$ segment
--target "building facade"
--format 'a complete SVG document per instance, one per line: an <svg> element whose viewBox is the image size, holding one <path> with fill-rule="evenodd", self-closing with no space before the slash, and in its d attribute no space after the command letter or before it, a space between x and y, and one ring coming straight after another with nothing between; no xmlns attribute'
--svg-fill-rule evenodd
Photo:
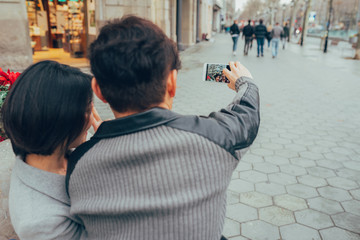
<svg viewBox="0 0 360 240"><path fill-rule="evenodd" d="M202 40L210 39L213 31L221 31L221 17L228 19L231 14L230 9L221 14L221 10L230 5L231 0L0 0L0 20L2 24L2 33L0 37L0 67L16 70L21 70L33 63L33 57L40 55L45 57L56 54L66 54L74 58L86 57L89 44L93 41L103 25L110 20L130 14L135 15L151 20L161 28L172 39L177 42L180 51Z"/></svg>

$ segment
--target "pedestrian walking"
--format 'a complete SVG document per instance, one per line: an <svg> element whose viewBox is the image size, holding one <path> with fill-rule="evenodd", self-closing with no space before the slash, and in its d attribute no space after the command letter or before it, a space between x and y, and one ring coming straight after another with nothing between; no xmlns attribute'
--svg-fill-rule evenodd
<svg viewBox="0 0 360 240"><path fill-rule="evenodd" d="M248 52L251 42L254 32L254 28L251 25L251 20L248 20L248 25L247 25L243 28L243 32L242 36L243 38L245 37L244 54L244 55L248 55Z"/></svg>
<svg viewBox="0 0 360 240"><path fill-rule="evenodd" d="M283 36L282 41L283 45L283 49L285 49L286 41L289 41L289 30L288 23L285 23L285 25L283 29Z"/></svg>
<svg viewBox="0 0 360 240"><path fill-rule="evenodd" d="M264 56L263 53L264 40L266 36L267 32L267 28L266 27L263 23L263 21L261 18L259 21L259 25L255 26L255 35L257 42L257 57L261 56L260 55L260 53L262 57Z"/></svg>
<svg viewBox="0 0 360 240"><path fill-rule="evenodd" d="M240 33L240 30L238 26L238 22L239 21L235 20L233 25L230 28L230 32L233 42L233 53L234 57L236 55L237 43Z"/></svg>
<svg viewBox="0 0 360 240"><path fill-rule="evenodd" d="M277 22L275 27L273 28L271 33L272 37L272 56L273 58L277 57L279 44L280 42L281 35L283 34L283 29L279 24L278 22Z"/></svg>
<svg viewBox="0 0 360 240"><path fill-rule="evenodd" d="M272 34L271 32L273 28L272 25L269 25L267 28L267 32L266 36L268 48L270 47L270 43L272 38Z"/></svg>
<svg viewBox="0 0 360 240"><path fill-rule="evenodd" d="M242 156L239 151L251 145L257 134L260 121L258 88L252 81L252 76L248 70L238 62L229 62L231 71L224 68L223 72L230 82L227 87L237 92L229 106L217 112L211 113L208 117L181 115L170 110L176 93L176 83L180 60L176 45L159 27L148 20L133 16L127 16L119 20L114 20L102 28L97 39L92 43L89 49L90 64L93 73L92 86L95 94L112 109L115 119L103 122L93 137L71 154L67 173L67 187L71 200L71 213L83 223L86 231L85 239L179 240L194 239L219 240L222 234L226 210L226 193L233 173Z"/></svg>

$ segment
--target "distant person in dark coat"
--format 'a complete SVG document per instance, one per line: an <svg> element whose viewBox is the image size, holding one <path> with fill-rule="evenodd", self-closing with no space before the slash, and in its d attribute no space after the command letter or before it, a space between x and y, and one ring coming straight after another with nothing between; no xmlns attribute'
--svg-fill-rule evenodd
<svg viewBox="0 0 360 240"><path fill-rule="evenodd" d="M260 54L260 52L262 57L264 56L263 53L264 40L266 36L267 32L267 28L266 27L263 23L263 21L261 18L259 21L259 26L258 24L255 28L255 35L257 42L257 56L258 58Z"/></svg>
<svg viewBox="0 0 360 240"><path fill-rule="evenodd" d="M233 42L233 53L234 57L236 55L237 43L240 33L240 30L238 26L238 22L239 21L235 20L233 25L230 28L230 32Z"/></svg>
<svg viewBox="0 0 360 240"><path fill-rule="evenodd" d="M252 37L254 33L254 29L251 25L251 20L248 20L248 25L246 25L243 29L243 33L242 37L244 38L245 37L244 54L244 55L248 55L248 51L250 46L251 40L252 42Z"/></svg>
<svg viewBox="0 0 360 240"><path fill-rule="evenodd" d="M283 45L283 49L285 49L286 41L290 42L289 41L289 35L290 31L289 30L288 24L287 22L283 28L283 40L282 38Z"/></svg>

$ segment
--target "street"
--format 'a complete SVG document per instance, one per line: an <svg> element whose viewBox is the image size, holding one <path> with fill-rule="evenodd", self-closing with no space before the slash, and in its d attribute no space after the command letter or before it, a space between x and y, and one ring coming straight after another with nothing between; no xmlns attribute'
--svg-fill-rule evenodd
<svg viewBox="0 0 360 240"><path fill-rule="evenodd" d="M333 49L325 56L315 45L305 46L303 50L297 44L290 44L286 50L279 49L278 59L271 59L271 52L265 43L264 58L256 58L256 41L253 42L253 47L248 56L242 54L244 41L239 39L237 56L232 56L232 42L230 36L225 34L217 34L215 41L205 42L194 46L181 53L182 67L178 75L178 86L173 108L176 113L188 114L207 115L224 107L230 102L234 94L225 84L201 81L203 63L223 63L238 60L250 70L260 90L261 108L261 126L256 140L242 159L232 177L228 192L227 214L223 234L230 239L235 240L251 239L316 240L351 240L360 239L360 102L360 61L345 60ZM112 112L97 99L96 106L103 119L112 118Z"/></svg>

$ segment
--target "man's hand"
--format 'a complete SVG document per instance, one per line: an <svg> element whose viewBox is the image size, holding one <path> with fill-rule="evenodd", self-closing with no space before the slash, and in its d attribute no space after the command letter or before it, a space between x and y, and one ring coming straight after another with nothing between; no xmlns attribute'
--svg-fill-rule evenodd
<svg viewBox="0 0 360 240"><path fill-rule="evenodd" d="M247 69L239 62L229 62L229 64L231 71L225 68L224 70L223 68L223 72L230 82L229 84L228 82L228 87L236 91L235 86L236 80L240 78L240 77L244 77L253 78L251 74L248 69Z"/></svg>

